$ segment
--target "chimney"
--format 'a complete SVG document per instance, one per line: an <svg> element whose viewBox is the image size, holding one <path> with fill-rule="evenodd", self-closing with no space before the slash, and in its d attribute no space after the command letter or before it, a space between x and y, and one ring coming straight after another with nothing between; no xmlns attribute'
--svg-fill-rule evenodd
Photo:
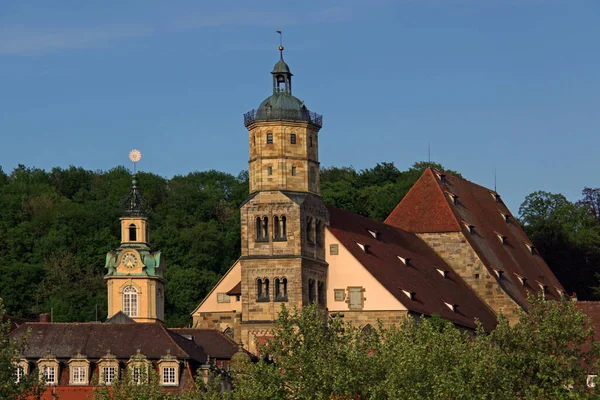
<svg viewBox="0 0 600 400"><path fill-rule="evenodd" d="M45 323L49 323L50 321L50 315L47 313L41 313L39 317L39 322Z"/></svg>

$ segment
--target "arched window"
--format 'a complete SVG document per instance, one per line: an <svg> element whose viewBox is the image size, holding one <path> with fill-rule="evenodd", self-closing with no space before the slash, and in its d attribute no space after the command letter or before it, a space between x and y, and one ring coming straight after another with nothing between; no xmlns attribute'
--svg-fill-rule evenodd
<svg viewBox="0 0 600 400"><path fill-rule="evenodd" d="M268 227L269 227L268 221L268 217L264 216L266 217L263 217L262 226L262 238L263 240L267 240L269 236L269 231Z"/></svg>
<svg viewBox="0 0 600 400"><path fill-rule="evenodd" d="M262 279L257 279L257 298L260 299L263 297L263 284Z"/></svg>
<svg viewBox="0 0 600 400"><path fill-rule="evenodd" d="M256 217L256 238L257 240L261 240L263 239L262 234L262 224L261 219L260 217Z"/></svg>
<svg viewBox="0 0 600 400"><path fill-rule="evenodd" d="M137 229L135 224L131 224L128 229L129 229L129 241L135 242L136 240L137 242Z"/></svg>
<svg viewBox="0 0 600 400"><path fill-rule="evenodd" d="M324 306L326 305L326 301L325 286L324 282L320 281L318 281L318 286L317 284L318 290L318 302L320 306Z"/></svg>
<svg viewBox="0 0 600 400"><path fill-rule="evenodd" d="M135 287L130 285L125 287L123 291L123 313L130 317L137 317L138 313L138 293Z"/></svg>
<svg viewBox="0 0 600 400"><path fill-rule="evenodd" d="M285 278L280 278L282 279L277 278L276 280L275 278L275 300L282 301L287 301L287 279Z"/></svg>
<svg viewBox="0 0 600 400"><path fill-rule="evenodd" d="M315 233L317 245L322 243L322 221L319 219L317 219L316 224L316 231Z"/></svg>
<svg viewBox="0 0 600 400"><path fill-rule="evenodd" d="M282 239L286 239L287 237L287 233L286 218L287 217L283 216L281 218L281 237Z"/></svg>
<svg viewBox="0 0 600 400"><path fill-rule="evenodd" d="M307 217L306 220L306 234L307 240L309 243L313 243L313 234L312 223L312 219L311 217Z"/></svg>
<svg viewBox="0 0 600 400"><path fill-rule="evenodd" d="M369 336L375 334L375 330L371 324L367 324L362 328L361 332L363 336Z"/></svg>
<svg viewBox="0 0 600 400"><path fill-rule="evenodd" d="M309 279L308 282L308 299L310 305L316 301L316 295L315 280L313 279Z"/></svg>
<svg viewBox="0 0 600 400"><path fill-rule="evenodd" d="M269 279L264 279L263 286L263 298L264 300L268 300L269 298Z"/></svg>
<svg viewBox="0 0 600 400"><path fill-rule="evenodd" d="M274 238L276 239L281 239L280 220L278 216L274 216L273 222L274 224Z"/></svg>

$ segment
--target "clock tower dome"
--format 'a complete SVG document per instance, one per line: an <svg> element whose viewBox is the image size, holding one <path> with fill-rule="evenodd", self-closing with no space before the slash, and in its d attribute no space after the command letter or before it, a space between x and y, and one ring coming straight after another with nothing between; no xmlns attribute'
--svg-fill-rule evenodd
<svg viewBox="0 0 600 400"><path fill-rule="evenodd" d="M150 248L148 216L149 207L147 202L140 193L136 175L134 175L130 192L122 201L121 234L121 244L119 248L107 253L106 264L107 273L105 277L108 290L108 319L120 312L137 322L164 322L164 289L165 281L163 274L165 267L164 259L160 252L152 252Z"/></svg>

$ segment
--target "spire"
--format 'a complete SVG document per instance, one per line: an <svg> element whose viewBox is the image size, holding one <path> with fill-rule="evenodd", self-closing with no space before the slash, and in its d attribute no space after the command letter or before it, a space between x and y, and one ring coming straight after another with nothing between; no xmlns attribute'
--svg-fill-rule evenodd
<svg viewBox="0 0 600 400"><path fill-rule="evenodd" d="M289 66L285 62L283 58L283 52L284 48L282 44L282 33L279 29L277 32L280 36L280 44L279 48L280 54L280 59L275 65L271 73L273 76L273 94L284 93L291 94L291 78L293 75L291 72Z"/></svg>
<svg viewBox="0 0 600 400"><path fill-rule="evenodd" d="M137 175L133 175L132 181L132 185L129 194L123 198L121 205L123 217L148 217L149 206L147 201L142 195L137 185Z"/></svg>

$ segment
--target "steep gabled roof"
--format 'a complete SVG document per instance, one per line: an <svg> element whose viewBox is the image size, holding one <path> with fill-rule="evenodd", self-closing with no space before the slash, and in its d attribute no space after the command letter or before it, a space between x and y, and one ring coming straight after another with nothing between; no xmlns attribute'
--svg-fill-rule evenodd
<svg viewBox="0 0 600 400"><path fill-rule="evenodd" d="M461 178L442 172L431 169L427 169L408 194L387 218L386 223L414 232L423 233L454 231L463 233L478 256L491 273L502 270L502 279L498 281L503 288L517 303L526 308L526 299L528 291L536 293L544 288L548 299L559 299L564 289L544 261L537 252L521 227L496 192ZM414 215L422 216L428 208L432 209L433 215L421 220ZM440 215L442 221L436 224L433 220ZM445 209L450 209L451 214L446 213ZM448 219L452 215L453 223Z"/></svg>
<svg viewBox="0 0 600 400"><path fill-rule="evenodd" d="M113 323L109 324L91 323L25 323L11 333L17 337L30 331L26 349L23 355L27 358L39 358L49 353L60 359L69 359L80 353L91 359L98 359L104 356L109 351L119 359L128 359L138 351L150 359L158 359L170 352L170 354L180 359L190 359L202 363L206 362L206 355L203 349L193 342L167 330L161 323Z"/></svg>
<svg viewBox="0 0 600 400"><path fill-rule="evenodd" d="M352 255L399 301L409 310L416 313L428 315L438 314L454 323L471 328L475 328L475 318L479 319L487 330L494 327L497 322L494 314L451 269L429 246L414 234L334 207L328 207L330 218L329 230Z"/></svg>

